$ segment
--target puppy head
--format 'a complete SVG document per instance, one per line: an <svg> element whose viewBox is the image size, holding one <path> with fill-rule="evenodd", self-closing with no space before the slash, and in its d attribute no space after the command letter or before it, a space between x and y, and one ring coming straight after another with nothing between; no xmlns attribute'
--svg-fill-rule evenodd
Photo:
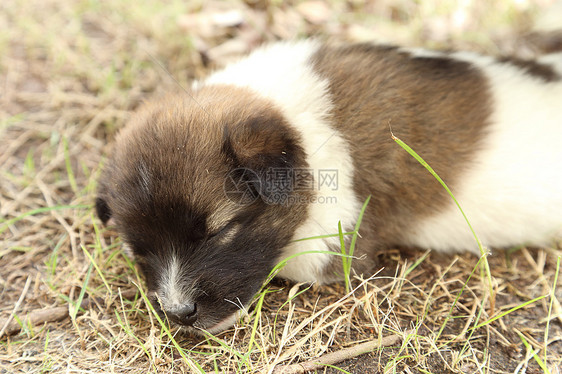
<svg viewBox="0 0 562 374"><path fill-rule="evenodd" d="M178 324L217 332L228 327L235 321L237 312L248 305L276 263L281 249L291 240L294 230L305 219L306 207L302 202L308 192L293 188L294 170L308 167L298 136L290 127L281 113L268 102L243 89L216 86L201 89L191 98L185 95L170 97L141 109L117 137L113 152L101 177L96 207L98 215L105 224L111 217L124 241L132 250L145 276L149 292L168 319Z"/></svg>

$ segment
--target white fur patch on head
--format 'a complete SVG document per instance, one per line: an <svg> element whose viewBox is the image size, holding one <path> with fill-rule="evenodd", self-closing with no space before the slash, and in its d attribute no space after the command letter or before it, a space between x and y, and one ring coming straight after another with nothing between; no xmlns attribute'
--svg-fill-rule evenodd
<svg viewBox="0 0 562 374"><path fill-rule="evenodd" d="M490 247L505 247L524 243L532 245L543 245L562 229L562 80L546 82L514 65L498 63L495 59L468 53L454 53L452 57L472 63L482 70L488 79L494 102L492 106L493 111L487 137L480 151L476 152L473 167L465 175L454 193L483 244ZM468 250L479 252L475 240L457 207L452 202L448 209L422 221L409 232L406 243L441 250ZM562 53L551 57L544 58L538 62L558 61L558 68L562 67Z"/></svg>
<svg viewBox="0 0 562 374"><path fill-rule="evenodd" d="M193 297L194 289L186 287L187 283L184 277L185 272L180 263L175 255L172 255L163 269L161 273L159 287L157 291L158 298L162 308L165 311L172 310L189 303L193 302Z"/></svg>
<svg viewBox="0 0 562 374"><path fill-rule="evenodd" d="M352 178L354 170L348 144L338 132L331 126L329 114L332 106L328 91L328 82L322 79L314 72L310 62L311 57L320 46L316 41L307 41L278 43L259 49L246 58L209 77L203 84L230 84L250 89L264 97L271 99L280 109L291 125L300 133L309 166L314 175L316 199L309 203L308 219L295 232L294 239L298 239L329 234L337 234L339 220L345 230L353 229L361 205L354 195ZM324 268L334 256L329 254L318 253L302 255L297 260L290 260L278 275L298 282L309 281L322 281ZM331 245L338 246L338 238L294 242L285 248L282 258L307 251L328 251Z"/></svg>

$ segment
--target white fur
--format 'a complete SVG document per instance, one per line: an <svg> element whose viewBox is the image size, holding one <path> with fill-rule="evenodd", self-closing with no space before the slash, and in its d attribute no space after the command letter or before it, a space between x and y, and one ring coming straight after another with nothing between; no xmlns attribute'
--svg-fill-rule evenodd
<svg viewBox="0 0 562 374"><path fill-rule="evenodd" d="M124 242L123 241L122 247L121 247L124 253L128 258L133 259L135 258L134 252L132 248L128 243Z"/></svg>
<svg viewBox="0 0 562 374"><path fill-rule="evenodd" d="M316 189L318 201L310 204L308 220L295 231L294 239L337 233L337 224L340 220L344 230L352 229L360 209L360 204L355 197L352 184L353 166L348 145L339 133L330 126L328 114L331 108L331 103L328 93L328 82L322 79L314 73L309 63L310 58L320 45L313 41L279 43L259 49L246 58L209 77L204 84L229 84L248 88L261 95L270 99L277 104L291 124L301 135L308 162L315 175L316 188L318 185L318 174L320 170L332 169L338 171L338 187L336 191L326 188ZM332 256L328 254L307 254L290 261L281 271L280 276L299 282L306 281L322 281L323 269ZM319 240L309 240L291 243L284 251L282 258L306 251L328 251L330 243L337 246L339 242L337 238ZM335 204L326 203L332 201L335 196Z"/></svg>
<svg viewBox="0 0 562 374"><path fill-rule="evenodd" d="M157 296L163 310L168 312L192 302L194 289L190 288L186 288L186 283L183 274L185 273L175 255L171 256L162 273L160 287L157 292ZM247 312L241 304L240 309L220 321L209 327L204 329L212 334L220 332L233 325L238 319L247 314ZM195 328L188 327L188 331L198 332Z"/></svg>
<svg viewBox="0 0 562 374"><path fill-rule="evenodd" d="M163 310L170 311L192 302L192 294L193 290L185 288L186 283L183 276L184 272L181 267L180 263L177 259L175 255L172 255L161 274L160 285L157 294Z"/></svg>
<svg viewBox="0 0 562 374"><path fill-rule="evenodd" d="M422 48L400 48L400 52L404 52L409 54L411 57L416 58L440 58L445 57L447 56L443 52L430 50Z"/></svg>
<svg viewBox="0 0 562 374"><path fill-rule="evenodd" d="M454 193L483 244L488 247L506 247L520 244L543 245L562 229L562 81L547 83L514 66L495 62L493 58L466 53L455 53L453 57L473 63L482 69L489 81L493 100L491 126L483 148L476 156L474 167L463 177ZM426 219L413 228L406 239L406 243L440 250L468 250L479 252L475 240L457 207L452 204L447 210ZM544 62L558 61L558 68L562 68L562 53L544 58Z"/></svg>

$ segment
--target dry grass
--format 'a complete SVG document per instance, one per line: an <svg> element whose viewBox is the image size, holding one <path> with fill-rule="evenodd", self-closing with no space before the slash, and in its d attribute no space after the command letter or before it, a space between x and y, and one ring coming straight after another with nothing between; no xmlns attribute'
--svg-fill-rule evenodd
<svg viewBox="0 0 562 374"><path fill-rule="evenodd" d="M20 333L0 337L0 373L32 372L271 372L282 365L313 360L332 352L389 336L400 337L390 345L337 365L348 372L464 373L469 372L559 372L562 365L561 277L555 285L556 260L562 253L559 247L498 252L488 258L493 276L491 288L472 255L446 256L442 254L391 250L380 255L382 271L367 279L354 279L355 290L347 294L342 283L322 287L277 283L268 286L257 299L249 315L232 331L205 339L193 338L163 327L147 307L137 286L143 286L134 265L125 257L115 232L100 227L91 210L98 174L112 138L140 102L173 90L263 41L313 34L355 40L376 38L401 44L472 49L491 53L506 52L528 55L534 52L521 36L527 31L537 5L520 2L471 3L460 9L453 0L435 4L406 0L397 2L379 1L364 5L361 1L299 2L234 1L218 2L145 1L140 4L123 1L6 0L0 6L0 173L0 331L12 326L21 327ZM213 13L236 9L245 23L235 26L212 21ZM35 325L22 322L33 310L62 320ZM340 370L326 366L322 371L334 373ZM162 62L169 74L154 61Z"/></svg>

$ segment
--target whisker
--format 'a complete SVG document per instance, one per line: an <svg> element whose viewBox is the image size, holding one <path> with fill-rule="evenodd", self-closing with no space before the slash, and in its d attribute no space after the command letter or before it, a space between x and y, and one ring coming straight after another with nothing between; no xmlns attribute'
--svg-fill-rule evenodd
<svg viewBox="0 0 562 374"><path fill-rule="evenodd" d="M247 313L247 311L245 307L242 303L240 299L237 296L236 298L237 302L235 302L225 298L224 300L234 305L239 309Z"/></svg>

